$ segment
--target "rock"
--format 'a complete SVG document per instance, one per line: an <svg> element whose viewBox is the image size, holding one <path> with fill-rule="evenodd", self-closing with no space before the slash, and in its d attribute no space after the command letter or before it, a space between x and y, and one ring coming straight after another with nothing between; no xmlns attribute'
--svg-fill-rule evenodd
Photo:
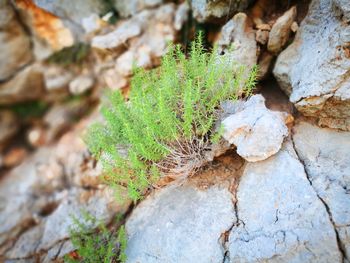
<svg viewBox="0 0 350 263"><path fill-rule="evenodd" d="M329 0L313 0L310 6L308 15L301 24L294 41L289 47L280 54L276 62L273 72L281 87L290 98L290 100L303 115L317 118L320 125L346 130L350 130L350 91L349 87L350 83L349 73L350 63L347 48L350 41L349 27L345 24L336 16L332 10L332 2Z"/></svg>
<svg viewBox="0 0 350 263"><path fill-rule="evenodd" d="M47 141L46 137L46 133L44 127L43 127L37 126L39 127L33 127L28 130L27 135L27 140L30 144L31 146L36 147L43 146Z"/></svg>
<svg viewBox="0 0 350 263"><path fill-rule="evenodd" d="M73 78L73 74L69 71L64 69L63 67L55 66L47 66L43 68L43 72L45 84L47 91L52 92L65 90L67 89L70 82Z"/></svg>
<svg viewBox="0 0 350 263"><path fill-rule="evenodd" d="M277 153L281 147L284 139L288 134L288 129L285 123L288 116L288 113L276 112L269 110L265 107L265 99L260 95L255 95L245 102L236 102L233 106L233 111L231 115L225 118L222 122L224 128L223 137L226 140L237 147L237 153L249 162L255 162L264 160Z"/></svg>
<svg viewBox="0 0 350 263"><path fill-rule="evenodd" d="M190 8L187 2L186 1L179 5L175 15L174 26L174 28L178 31L180 31L183 25L187 22L189 14Z"/></svg>
<svg viewBox="0 0 350 263"><path fill-rule="evenodd" d="M258 61L258 80L262 80L270 76L270 74L272 70L272 62L273 62L275 57L270 53L267 51L263 51L262 54L260 54Z"/></svg>
<svg viewBox="0 0 350 263"><path fill-rule="evenodd" d="M334 10L338 16L342 18L345 22L349 22L350 20L350 5L348 1L346 0L332 0L332 3L335 10Z"/></svg>
<svg viewBox="0 0 350 263"><path fill-rule="evenodd" d="M0 45L1 49L0 56L0 81L3 81L11 77L18 71L26 65L30 63L33 57L32 55L30 39L21 24L17 19L15 12L12 7L9 1L5 0L0 0Z"/></svg>
<svg viewBox="0 0 350 263"><path fill-rule="evenodd" d="M350 132L339 132L328 129L321 129L305 122L301 122L292 129L294 133L293 138L298 155L304 164L310 183L321 201L322 200L329 211L329 216L334 225L340 240L341 249L344 251L346 260L350 260L350 197L349 193L350 185L350 157L349 153L350 145Z"/></svg>
<svg viewBox="0 0 350 263"><path fill-rule="evenodd" d="M40 60L46 58L54 52L62 49L62 48L70 46L74 44L74 34L71 29L67 27L61 19L50 12L41 8L35 4L32 0L15 0L16 6L20 14L22 20L30 31L33 37L32 38L35 57ZM85 7L82 4L80 8ZM71 0L66 2L72 2Z"/></svg>
<svg viewBox="0 0 350 263"><path fill-rule="evenodd" d="M127 78L121 75L114 69L110 69L105 71L104 72L102 76L103 76L104 81L109 89L114 90L121 89L127 87L129 83Z"/></svg>
<svg viewBox="0 0 350 263"><path fill-rule="evenodd" d="M291 26L293 23L296 17L297 11L295 6L293 6L280 17L277 20L274 25L273 25L269 35L269 39L267 47L270 52L274 54L278 54L286 44L289 39L291 31Z"/></svg>
<svg viewBox="0 0 350 263"><path fill-rule="evenodd" d="M80 95L91 89L93 89L92 88L94 84L94 79L91 77L87 75L81 75L79 76L74 78L69 84L69 90L71 94L76 95Z"/></svg>
<svg viewBox="0 0 350 263"><path fill-rule="evenodd" d="M44 93L44 89L43 76L40 69L38 68L36 64L31 65L25 68L9 81L4 83L0 83L0 104L5 105L31 100L38 99Z"/></svg>
<svg viewBox="0 0 350 263"><path fill-rule="evenodd" d="M241 65L245 65L249 69L257 63L257 44L255 38L255 32L249 24L247 15L243 13L238 13L227 23L223 27L221 31L221 35L217 43L218 45L218 51L222 54L226 54L230 56ZM233 44L233 50L230 49Z"/></svg>
<svg viewBox="0 0 350 263"><path fill-rule="evenodd" d="M81 133L93 119L82 121L73 131L69 132L57 143L47 147L41 147L36 152L17 167L3 177L0 184L0 254L5 255L7 260L28 257L28 261L40 257L50 262L56 260L58 253L60 258L66 253L72 251L72 247L66 242L62 242L69 239L68 229L72 224L71 214L81 219L83 209L108 225L117 212L124 213L131 202L127 198L122 204L116 201L114 192L102 184L101 180L96 180L101 173L101 167L96 167L81 137Z"/></svg>
<svg viewBox="0 0 350 263"><path fill-rule="evenodd" d="M292 144L288 141L284 145L279 153L262 162L248 163L241 178L237 191L237 223L233 225L227 246L228 254L226 262L342 262L342 257L337 244L337 238L326 208L317 196L308 180L303 167L293 149Z"/></svg>
<svg viewBox="0 0 350 263"><path fill-rule="evenodd" d="M12 112L8 110L4 110L0 111L0 145L2 145L10 140L17 132L19 128L19 123L17 118L15 114Z"/></svg>
<svg viewBox="0 0 350 263"><path fill-rule="evenodd" d="M150 56L151 51L147 46L145 47L140 47L140 48L136 50L136 54L132 51L131 50L127 51L120 56L116 61L116 65L115 68L117 72L121 75L125 77L127 77L131 75L134 64L138 67L148 68L152 66L151 55Z"/></svg>
<svg viewBox="0 0 350 263"><path fill-rule="evenodd" d="M91 14L91 15L87 17L82 19L82 26L87 34L92 33L99 30L100 29L102 25L102 21L98 15L96 14Z"/></svg>
<svg viewBox="0 0 350 263"><path fill-rule="evenodd" d="M128 243L126 252L127 256L127 262L219 262L223 262L223 254L221 245L219 241L221 234L227 230L235 220L235 216L231 193L225 188L217 186L213 186L205 190L200 190L188 185L176 187L169 187L161 190L149 197L134 209L126 224L126 229L128 236Z"/></svg>
<svg viewBox="0 0 350 263"><path fill-rule="evenodd" d="M299 27L298 23L295 21L294 21L291 26L291 30L294 34L295 33L298 31Z"/></svg>
<svg viewBox="0 0 350 263"><path fill-rule="evenodd" d="M265 30L260 30L259 28L256 32L256 40L259 44L264 45L268 42L269 36L269 31Z"/></svg>
<svg viewBox="0 0 350 263"><path fill-rule="evenodd" d="M231 17L235 13L245 10L252 1L248 0L238 0L240 1L234 0L232 1L228 0L218 1L212 0L206 1L208 0L191 0L191 4L193 13L193 17L200 23L218 20L218 19L223 18L223 19Z"/></svg>
<svg viewBox="0 0 350 263"><path fill-rule="evenodd" d="M2 161L2 165L7 168L15 166L21 163L28 155L28 150L23 147L14 147L8 151L4 156Z"/></svg>
<svg viewBox="0 0 350 263"><path fill-rule="evenodd" d="M155 7L163 3L165 1L161 0L112 0L114 1L114 5L120 16L125 18L126 17L132 16L145 9Z"/></svg>
<svg viewBox="0 0 350 263"><path fill-rule="evenodd" d="M108 49L118 49L125 45L127 41L128 40L141 34L142 30L142 27L136 19L131 19L120 24L117 28L117 29L105 35L97 36L94 37L91 42L92 47L99 49L105 50Z"/></svg>

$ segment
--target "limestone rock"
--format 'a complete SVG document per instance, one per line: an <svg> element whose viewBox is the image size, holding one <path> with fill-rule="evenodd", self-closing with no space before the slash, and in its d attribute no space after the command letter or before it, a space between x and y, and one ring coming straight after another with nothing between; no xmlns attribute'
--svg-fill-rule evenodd
<svg viewBox="0 0 350 263"><path fill-rule="evenodd" d="M13 104L13 103L36 99L40 97L44 92L44 85L43 76L41 71L36 64L31 65L25 68L21 71L14 77L8 81L4 83L0 83L0 104L4 105Z"/></svg>
<svg viewBox="0 0 350 263"><path fill-rule="evenodd" d="M128 244L126 252L127 256L127 262L215 262L223 262L223 253L219 239L221 234L230 228L231 224L235 220L235 216L231 193L225 188L217 186L213 186L206 190L200 190L188 185L176 187L172 186L159 191L142 202L132 213L126 224L126 229L128 236Z"/></svg>
<svg viewBox="0 0 350 263"><path fill-rule="evenodd" d="M334 11L341 17L343 17L344 21L349 22L350 20L350 5L348 1L346 0L332 0Z"/></svg>
<svg viewBox="0 0 350 263"><path fill-rule="evenodd" d="M297 11L295 6L286 11L281 17L280 16L277 20L274 25L273 25L269 35L269 39L267 47L270 52L274 54L278 54L286 44L289 39L291 31L291 27L296 17Z"/></svg>
<svg viewBox="0 0 350 263"><path fill-rule="evenodd" d="M129 20L124 22L120 25L117 28L117 29L105 35L97 36L95 36L92 40L91 45L95 48L104 50L105 49L116 49L121 48L125 43L126 45L126 41L133 37L138 36L142 31L142 27L136 19L132 19L134 20Z"/></svg>
<svg viewBox="0 0 350 263"><path fill-rule="evenodd" d="M277 153L281 147L284 139L288 134L288 129L285 123L288 113L276 112L270 110L265 107L265 99L260 95L255 95L245 102L237 102L234 106L235 108L231 115L224 119L222 122L224 129L223 138L237 147L237 153L249 162L255 162L267 159L269 157Z"/></svg>
<svg viewBox="0 0 350 263"><path fill-rule="evenodd" d="M350 260L350 197L349 193L350 185L350 132L339 132L328 129L322 129L305 122L301 122L293 128L294 133L293 138L296 150L299 156L305 165L305 168L311 184L319 197L327 206L335 228L338 234L342 248L345 253L346 260Z"/></svg>
<svg viewBox="0 0 350 263"><path fill-rule="evenodd" d="M75 77L69 84L69 89L70 93L76 95L80 95L84 93L92 88L94 84L94 79L91 77L87 75L82 75Z"/></svg>
<svg viewBox="0 0 350 263"><path fill-rule="evenodd" d="M218 51L222 54L230 56L238 63L246 66L250 69L254 65L257 63L257 44L255 38L255 33L248 21L247 15L243 13L238 13L227 23L223 27L221 31L221 35L217 43L218 45ZM230 49L233 44L233 50Z"/></svg>
<svg viewBox="0 0 350 263"><path fill-rule="evenodd" d="M319 125L346 130L350 130L350 83L349 72L350 64L348 43L350 42L350 27L345 23L333 12L331 0L313 0L309 8L309 12L307 16L301 24L294 41L290 46L279 55L273 72L281 87L290 97L290 100L303 115L319 118Z"/></svg>
<svg viewBox="0 0 350 263"><path fill-rule="evenodd" d="M194 18L199 22L204 23L202 22L214 21L223 18L231 17L235 13L245 10L252 1L248 0L232 0L234 1L226 0L218 0L220 1L214 0L191 0L191 4Z"/></svg>
<svg viewBox="0 0 350 263"><path fill-rule="evenodd" d="M253 163L248 163L241 178L237 193L237 224L233 226L229 236L227 262L342 262L342 257L338 247L336 235L325 206L318 198L307 178L303 166L298 159L290 142L286 142L280 152L274 156L264 161Z"/></svg>
<svg viewBox="0 0 350 263"><path fill-rule="evenodd" d="M4 144L16 134L19 128L19 124L17 118L13 112L6 110L2 110L4 111L0 111L0 145ZM1 150L1 145L0 148Z"/></svg>
<svg viewBox="0 0 350 263"><path fill-rule="evenodd" d="M114 5L118 13L121 17L128 17L134 15L143 10L147 8L150 8L155 7L163 3L165 1L161 0L114 0Z"/></svg>
<svg viewBox="0 0 350 263"><path fill-rule="evenodd" d="M30 39L26 33L24 29L18 20L17 20L15 12L10 4L8 0L0 0L0 46L1 50L0 55L0 81L3 81L9 78L26 65L32 60L32 55Z"/></svg>
<svg viewBox="0 0 350 263"><path fill-rule="evenodd" d="M35 57L38 59L45 59L54 52L60 50L65 47L73 45L75 40L74 35L71 29L64 24L63 20L56 16L52 13L46 10L41 8L35 4L32 0L16 0L15 2L20 15L23 22L31 32ZM82 8L85 6L81 4Z"/></svg>

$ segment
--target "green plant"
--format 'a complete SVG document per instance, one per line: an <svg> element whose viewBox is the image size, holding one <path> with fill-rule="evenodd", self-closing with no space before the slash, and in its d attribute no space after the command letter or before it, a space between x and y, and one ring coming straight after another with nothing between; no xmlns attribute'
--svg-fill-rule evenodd
<svg viewBox="0 0 350 263"><path fill-rule="evenodd" d="M131 90L128 102L123 97L120 91L116 91L108 94L107 99L103 104L102 111L105 122L93 125L89 130L85 139L93 155L102 162L106 173L105 177L112 186L127 188L128 196L134 200L139 199L147 187L155 182L162 174L175 178L188 176L203 164L205 150L210 146L212 136L216 142L218 137L214 135L214 127L217 120L221 102L229 99L234 100L244 94L249 95L255 85L257 71L255 67L250 71L233 61L230 56L219 56L216 47L211 53L205 52L199 37L192 45L189 57L184 54L179 46L170 46L168 52L164 57L159 68L149 71L142 69L135 69L134 76L131 83Z"/></svg>
<svg viewBox="0 0 350 263"><path fill-rule="evenodd" d="M70 230L70 239L76 251L73 256L69 255L64 256L64 261L68 263L75 263L79 262L90 263L94 263L99 262L103 263L120 262L126 262L126 256L125 251L127 244L127 239L124 226L121 226L117 232L111 231L101 222L97 222L96 218L92 216L87 212L83 212L83 220L79 221L76 217L72 216L73 221L74 223ZM97 225L96 229L93 228Z"/></svg>

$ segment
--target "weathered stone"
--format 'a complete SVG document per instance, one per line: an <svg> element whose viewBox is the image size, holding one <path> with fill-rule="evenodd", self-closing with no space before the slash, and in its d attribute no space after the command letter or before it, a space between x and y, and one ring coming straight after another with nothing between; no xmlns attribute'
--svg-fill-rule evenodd
<svg viewBox="0 0 350 263"><path fill-rule="evenodd" d="M13 112L6 110L2 110L4 111L0 111L0 145L4 144L4 143L8 142L9 139L15 135L19 128L19 124L17 118Z"/></svg>
<svg viewBox="0 0 350 263"><path fill-rule="evenodd" d="M341 247L345 254L346 259L350 260L350 197L349 193L350 185L350 132L339 132L328 129L322 129L305 122L301 122L293 128L294 133L293 138L296 150L305 167L310 183L317 194L327 207L329 215L339 236Z"/></svg>
<svg viewBox="0 0 350 263"><path fill-rule="evenodd" d="M174 28L178 31L180 31L183 25L187 22L189 15L190 8L187 1L184 2L178 6L175 16L174 23Z"/></svg>
<svg viewBox="0 0 350 263"><path fill-rule="evenodd" d="M15 12L10 4L8 0L0 0L0 45L1 49L0 56L0 81L6 80L15 74L19 70L29 63L32 59L32 55L30 39L29 37L20 23L17 19Z"/></svg>
<svg viewBox="0 0 350 263"><path fill-rule="evenodd" d="M334 10L338 16L342 18L344 21L349 22L350 20L350 5L349 1L345 0L332 0L333 6L335 10Z"/></svg>
<svg viewBox="0 0 350 263"><path fill-rule="evenodd" d="M142 27L137 19L132 19L121 23L117 28L117 29L105 35L97 36L95 36L92 40L91 45L95 48L104 50L109 49L118 49L122 47L122 46L126 44L126 41L141 34L142 30Z"/></svg>
<svg viewBox="0 0 350 263"><path fill-rule="evenodd" d="M32 65L27 67L21 71L14 77L7 82L4 83L0 83L0 104L13 104L13 103L36 99L40 97L44 93L44 89L43 76L40 69L36 65Z"/></svg>
<svg viewBox="0 0 350 263"><path fill-rule="evenodd" d="M76 77L69 83L69 89L70 93L75 95L79 95L84 93L92 88L94 84L94 80L92 77L85 75L81 75Z"/></svg>
<svg viewBox="0 0 350 263"><path fill-rule="evenodd" d="M121 17L128 17L134 15L143 10L149 8L155 7L163 3L163 0L114 0L114 5L118 13Z"/></svg>
<svg viewBox="0 0 350 263"><path fill-rule="evenodd" d="M45 88L50 92L58 91L67 90L68 86L70 82L73 78L73 74L69 71L64 69L64 68L57 66L46 66L42 69L43 71L44 78L45 84Z"/></svg>
<svg viewBox="0 0 350 263"><path fill-rule="evenodd" d="M234 1L226 0L218 0L220 1L212 0L191 0L191 4L193 12L193 16L197 21L202 22L214 21L221 18L225 18L230 17L237 12L244 11L252 1L248 0L232 0Z"/></svg>
<svg viewBox="0 0 350 263"><path fill-rule="evenodd" d="M265 46L268 41L269 37L269 31L265 30L258 29L256 32L256 41L260 44Z"/></svg>
<svg viewBox="0 0 350 263"><path fill-rule="evenodd" d="M28 155L28 151L26 148L22 147L14 147L7 151L3 158L2 163L3 166L9 168L17 165L21 163Z"/></svg>
<svg viewBox="0 0 350 263"><path fill-rule="evenodd" d="M15 0L16 6L18 9L21 16L22 20L30 31L33 37L32 38L35 57L38 59L42 59L46 58L54 52L66 47L73 45L74 41L74 37L73 33L69 28L65 26L63 22L60 18L45 10L39 7L31 0ZM80 8L84 8L84 5L81 5ZM73 1L66 1L71 3Z"/></svg>
<svg viewBox="0 0 350 263"><path fill-rule="evenodd" d="M126 229L128 236L128 244L126 252L128 262L222 262L223 258L223 251L219 240L221 234L227 230L235 219L235 216L231 193L225 188L217 186L213 186L205 190L199 190L190 185L172 186L161 190L154 194L138 205L131 215L126 224Z"/></svg>
<svg viewBox="0 0 350 263"><path fill-rule="evenodd" d="M253 163L248 163L241 178L237 193L237 224L234 224L229 236L227 262L342 262L342 257L338 247L336 235L325 206L318 198L307 178L303 166L299 161L290 142L286 142L280 152L274 156L264 161Z"/></svg>
<svg viewBox="0 0 350 263"><path fill-rule="evenodd" d="M255 38L255 32L249 24L247 15L243 13L238 13L227 23L223 27L221 31L221 35L217 43L218 45L218 51L222 54L228 55L232 57L238 63L247 66L250 70L250 68L257 63L257 44ZM233 51L231 48L233 44Z"/></svg>
<svg viewBox="0 0 350 263"><path fill-rule="evenodd" d="M246 102L238 102L234 105L234 109L233 113L222 121L222 124L224 128L223 138L237 147L237 153L242 157L248 161L253 162L264 160L278 152L282 145L284 139L288 134L288 129L285 123L288 116L288 113L276 112L269 110L265 107L265 99L260 95L254 95Z"/></svg>
<svg viewBox="0 0 350 263"><path fill-rule="evenodd" d="M269 35L269 39L267 47L270 52L274 54L278 54L286 44L289 39L291 31L291 25L293 24L295 17L296 19L297 10L295 6L286 11L281 17L280 16L277 20L274 25L273 25Z"/></svg>
<svg viewBox="0 0 350 263"><path fill-rule="evenodd" d="M310 6L308 15L301 24L294 41L290 46L279 55L274 70L274 74L281 87L290 97L290 101L295 104L296 108L305 115L315 117L319 119L319 124L328 126L334 128L339 128L345 130L350 130L350 80L349 76L350 60L348 56L348 44L350 41L350 27L336 16L332 10L332 2L329 0L313 0Z"/></svg>
<svg viewBox="0 0 350 263"><path fill-rule="evenodd" d="M260 55L258 61L258 79L261 80L262 80L269 76L272 70L272 66L275 56L268 52L269 51L265 51L261 54Z"/></svg>

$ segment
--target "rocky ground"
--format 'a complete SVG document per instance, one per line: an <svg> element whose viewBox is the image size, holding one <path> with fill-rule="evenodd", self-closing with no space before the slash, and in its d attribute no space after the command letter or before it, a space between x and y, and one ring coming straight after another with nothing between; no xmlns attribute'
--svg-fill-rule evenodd
<svg viewBox="0 0 350 263"><path fill-rule="evenodd" d="M283 1L272 0L242 1L170 1L118 0L114 1L82 0L69 1L21 0L0 0L0 170L0 262L62 262L62 257L74 249L68 237L73 215L80 218L84 210L111 226L116 215L124 215L128 241L126 253L130 262L350 262L350 3L341 0ZM150 192L144 200L134 205L129 199L118 203L112 190L101 181L102 168L91 156L82 139L86 126L100 118L97 108L106 89L122 89L127 96L134 61L140 67L151 68L158 65L169 40L185 44L197 28L205 28L208 44L217 44L221 53L230 56L249 67L258 64L260 69L256 94L247 100L226 106L226 112L222 119L224 129L223 140L230 148L181 184L171 183ZM232 44L236 47L233 51L227 47Z"/></svg>

